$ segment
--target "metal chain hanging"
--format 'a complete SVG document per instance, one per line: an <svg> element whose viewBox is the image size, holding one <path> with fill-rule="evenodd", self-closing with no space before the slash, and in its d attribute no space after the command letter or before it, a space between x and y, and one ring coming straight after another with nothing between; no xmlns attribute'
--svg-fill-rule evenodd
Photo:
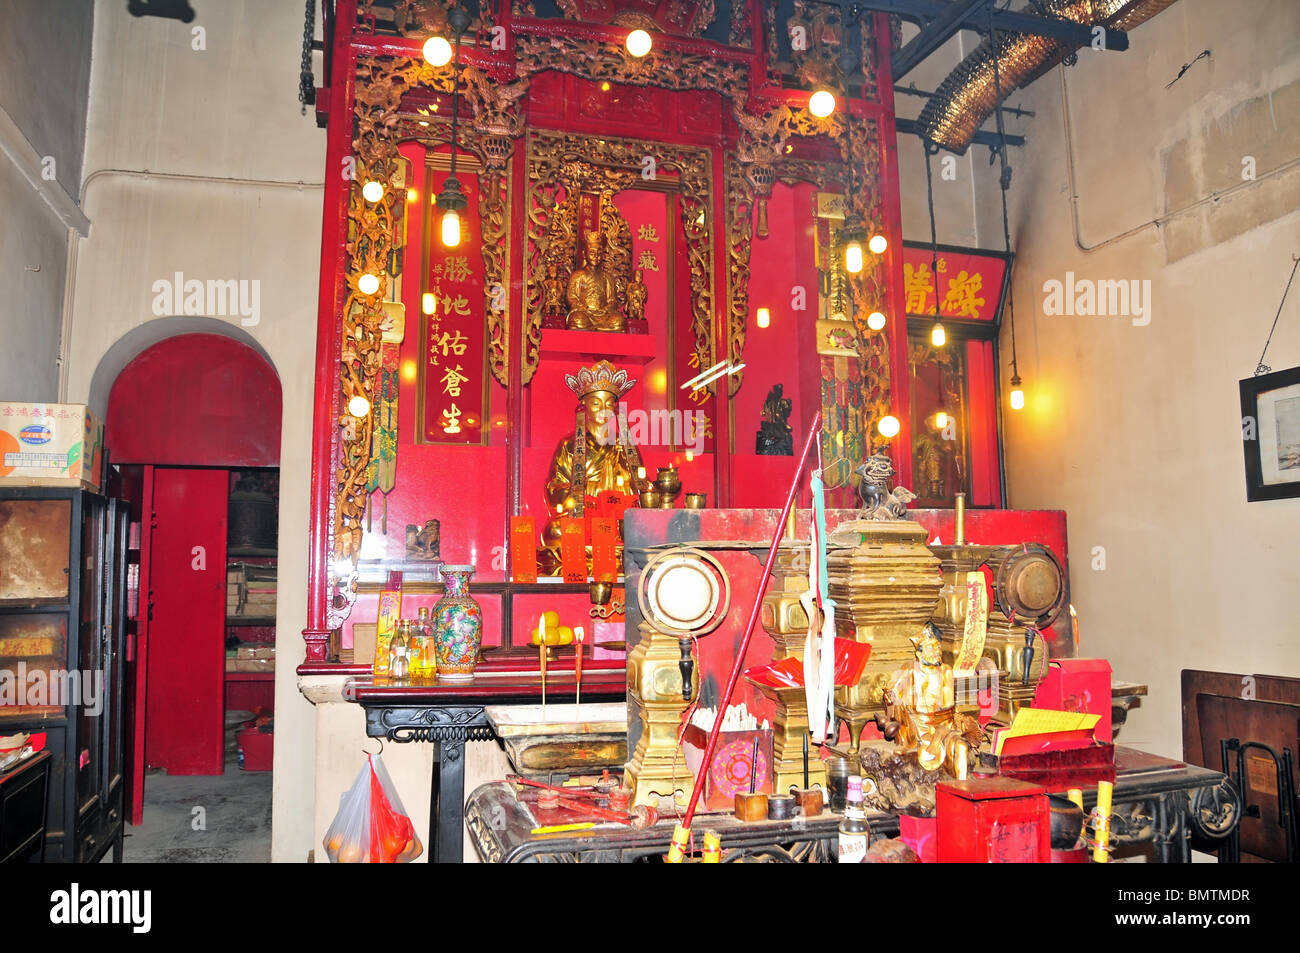
<svg viewBox="0 0 1300 953"><path fill-rule="evenodd" d="M299 100L302 105L302 113L306 113L306 106L315 104L315 87L312 63L312 45L314 37L315 17L315 0L306 0L305 7L299 95Z"/></svg>
<svg viewBox="0 0 1300 953"><path fill-rule="evenodd" d="M927 180L927 194L932 246L931 277L934 284L935 302L934 306L935 328L941 329L937 260L937 235L931 164L931 156L937 151L937 147L929 137L922 139L923 148L925 155L925 161ZM942 346L942 340L934 346ZM932 330L932 343L935 334Z"/></svg>
<svg viewBox="0 0 1300 953"><path fill-rule="evenodd" d="M1292 255L1293 267L1280 302L1279 307L1253 376L1257 377L1271 372L1272 368L1264 363L1264 358L1279 319L1297 269L1300 264L1300 259Z"/></svg>
<svg viewBox="0 0 1300 953"><path fill-rule="evenodd" d="M1000 80L998 36L990 9L988 16L988 24L992 40L995 90L995 119L1000 142L997 150L1000 163L1000 183L1001 203L1004 232L1004 245L1007 256L1007 267L1011 268L1011 252L1007 195L1013 171L1007 163L1007 144L1001 105L1002 99ZM1021 383L1018 372L1014 318L1014 296L1013 285L1008 275L1007 286L1007 305L1012 347L1012 372L1011 386L1018 389Z"/></svg>

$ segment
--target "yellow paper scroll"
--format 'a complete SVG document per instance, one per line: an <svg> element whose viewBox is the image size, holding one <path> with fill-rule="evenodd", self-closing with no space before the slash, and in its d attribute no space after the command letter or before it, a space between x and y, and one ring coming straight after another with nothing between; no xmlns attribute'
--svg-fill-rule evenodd
<svg viewBox="0 0 1300 953"><path fill-rule="evenodd" d="M959 676L969 676L975 673L976 668L983 653L987 633L988 615L988 600L982 573L978 571L966 573L966 611L963 641L954 661L954 675Z"/></svg>
<svg viewBox="0 0 1300 953"><path fill-rule="evenodd" d="M1092 730L1101 717L1097 714L1071 712L1033 708L1020 708L1010 728L998 736L994 755L1001 756L1004 742L1009 738L1078 730Z"/></svg>

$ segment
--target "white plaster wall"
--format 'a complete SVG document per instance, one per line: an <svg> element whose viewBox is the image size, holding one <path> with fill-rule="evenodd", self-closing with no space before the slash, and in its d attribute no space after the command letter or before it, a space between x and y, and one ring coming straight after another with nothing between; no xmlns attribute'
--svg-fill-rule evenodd
<svg viewBox="0 0 1300 953"><path fill-rule="evenodd" d="M58 401L59 352L69 237L68 225L33 186L33 180L62 195L66 208L73 209L79 190L86 122L86 92L90 67L93 8L91 0L65 0L57 5L39 0L10 0L0 5L0 199L0 340L0 400ZM53 175L53 182L42 181L41 174Z"/></svg>
<svg viewBox="0 0 1300 953"><path fill-rule="evenodd" d="M75 281L67 399L86 402L100 358L126 333L154 319L152 283L181 271L187 278L259 280L261 322L245 329L272 358L283 388L276 719L272 859L304 862L311 848L314 809L315 727L312 707L297 690L295 670L304 655L310 445L321 205L325 137L311 115L301 115L296 96L304 9L299 0L233 0L199 5L195 24L128 16L124 2L97 4L82 208L92 222L89 238L81 240ZM194 50L194 27L203 27L205 50ZM102 171L114 169L165 173L149 177ZM175 175L258 181L239 182L186 179ZM241 316L210 315L238 327Z"/></svg>
<svg viewBox="0 0 1300 953"><path fill-rule="evenodd" d="M1081 616L1082 654L1110 658L1117 677L1149 683L1151 695L1132 714L1120 740L1169 756L1181 754L1180 670L1184 668L1300 675L1300 649L1294 605L1300 590L1300 500L1246 503L1237 381L1252 376L1300 242L1300 180L1293 171L1262 180L1156 228L1140 226L1177 208L1189 194L1208 195L1240 183L1241 156L1259 156L1258 176L1297 157L1294 136L1300 119L1291 85L1300 75L1300 6L1285 0L1183 0L1133 32L1128 53L1081 53L1079 66L1066 71L1082 243L1103 246L1087 253L1077 246L1072 226L1059 68L1014 98L1038 114L1018 126L1029 136L1028 149L1010 151L1016 173L1011 192L1019 365L1029 403L1022 413L1004 412L1010 504L1016 508L1063 508L1068 515L1073 600ZM1152 320L1141 328L1125 317L1044 316L1043 283L1071 272L1093 280L1134 279L1151 281ZM1300 286L1294 286L1266 359L1275 370L1300 365ZM1169 89L1164 88L1203 49L1213 50ZM1010 337L1004 327L1002 380L1009 381ZM923 169L912 168L904 187L924 189ZM1104 548L1105 569L1093 569L1094 547ZM909 238L929 224L909 222ZM1263 108L1244 106L1263 95Z"/></svg>

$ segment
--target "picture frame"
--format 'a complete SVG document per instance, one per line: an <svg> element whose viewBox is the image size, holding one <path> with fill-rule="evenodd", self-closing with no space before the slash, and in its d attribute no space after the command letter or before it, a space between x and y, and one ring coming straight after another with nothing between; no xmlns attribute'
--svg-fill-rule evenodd
<svg viewBox="0 0 1300 953"><path fill-rule="evenodd" d="M1239 381L1242 421L1242 437L1245 462L1247 498L1249 502L1300 497L1300 366Z"/></svg>

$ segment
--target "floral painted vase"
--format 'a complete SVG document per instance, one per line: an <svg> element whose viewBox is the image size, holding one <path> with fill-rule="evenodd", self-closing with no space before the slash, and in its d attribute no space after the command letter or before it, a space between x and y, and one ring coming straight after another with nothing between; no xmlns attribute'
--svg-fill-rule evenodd
<svg viewBox="0 0 1300 953"><path fill-rule="evenodd" d="M471 565L445 565L440 569L446 592L432 610L432 625L437 658L437 677L442 680L466 680L473 677L481 643L482 615L480 605L469 595L468 586L476 568Z"/></svg>

